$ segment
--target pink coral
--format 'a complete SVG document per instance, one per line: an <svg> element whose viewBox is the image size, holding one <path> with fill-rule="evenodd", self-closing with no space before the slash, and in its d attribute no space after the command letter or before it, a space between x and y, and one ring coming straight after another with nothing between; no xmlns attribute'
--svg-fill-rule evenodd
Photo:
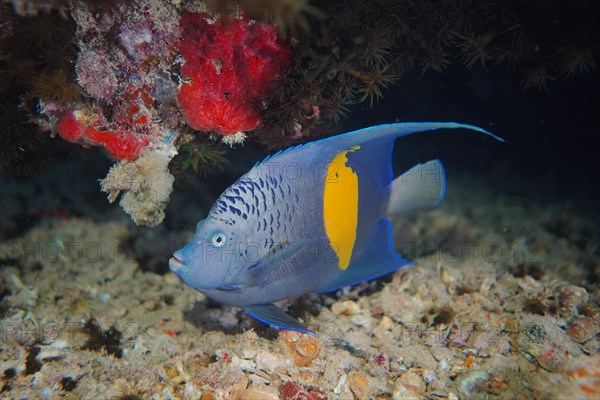
<svg viewBox="0 0 600 400"><path fill-rule="evenodd" d="M183 38L179 45L179 50L185 61L181 71L183 75L192 81L181 86L178 96L185 117L191 127L198 130L215 132L224 135L255 129L261 123L261 115L255 104L268 93L273 78L290 63L291 50L277 42L277 28L266 24L251 21L246 17L214 21L209 14L185 12L181 20Z"/></svg>

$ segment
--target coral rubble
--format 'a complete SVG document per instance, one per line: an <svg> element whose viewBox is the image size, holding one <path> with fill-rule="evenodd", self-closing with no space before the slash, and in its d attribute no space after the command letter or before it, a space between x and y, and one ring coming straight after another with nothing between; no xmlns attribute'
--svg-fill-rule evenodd
<svg viewBox="0 0 600 400"><path fill-rule="evenodd" d="M209 302L203 295L184 286L175 275L154 273L124 251L121 243L131 234L130 228L116 222L97 223L84 219L50 219L11 241L0 241L0 313L1 397L38 398L46 396L224 399L425 398L597 398L600 391L600 292L597 284L582 273L598 238L598 232L586 243L578 243L588 229L589 221L571 210L566 216L570 240L555 235L557 212L566 213L563 203L535 209L534 202L513 202L488 194L470 214L461 195L449 209L439 209L405 229L406 220L394 221L395 237L416 235L421 242L449 239L454 246L430 246L437 249L413 258L415 266L395 272L385 283L368 283L327 295L313 295L285 302L318 332L318 336L290 331L268 331L238 310ZM545 273L535 278L515 268L516 247L526 236L538 243L526 260L544 265ZM502 226L520 226L525 213L532 222L525 230L505 231ZM491 255L485 251L485 243L494 243L500 253ZM543 315L539 305L531 309L530 298L543 303ZM481 197L480 191L472 188L467 197ZM562 246L562 258L557 259L553 250ZM567 271L560 269L565 262L573 266Z"/></svg>

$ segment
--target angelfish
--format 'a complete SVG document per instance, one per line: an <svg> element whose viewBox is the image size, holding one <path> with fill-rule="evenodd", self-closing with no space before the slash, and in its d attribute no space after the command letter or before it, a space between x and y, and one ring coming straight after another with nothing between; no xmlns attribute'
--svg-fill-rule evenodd
<svg viewBox="0 0 600 400"><path fill-rule="evenodd" d="M169 259L169 266L186 284L213 299L228 305L239 307L258 320L281 329L313 332L272 303L311 292L324 293L370 280L390 273L410 263L395 252L392 243L392 227L387 215L401 214L435 207L442 201L446 188L444 167L438 159L417 165L395 179L392 172L391 155L395 139L402 136L439 129L465 128L505 141L480 127L456 123L398 123L371 127L297 146L278 153L257 164L220 195L205 219L200 221L190 242Z"/></svg>

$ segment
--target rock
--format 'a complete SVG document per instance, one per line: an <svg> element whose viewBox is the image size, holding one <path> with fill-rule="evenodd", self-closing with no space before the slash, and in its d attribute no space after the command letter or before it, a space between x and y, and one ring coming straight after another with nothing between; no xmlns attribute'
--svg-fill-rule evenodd
<svg viewBox="0 0 600 400"><path fill-rule="evenodd" d="M379 326L380 329L389 330L393 329L393 328L395 325L394 321L389 317L386 315L384 315L381 319L381 320L378 326Z"/></svg>
<svg viewBox="0 0 600 400"><path fill-rule="evenodd" d="M422 378L415 372L409 370L398 378L395 383L395 387L393 393L392 398L396 400L405 399L409 399L422 398L426 388L425 384Z"/></svg>
<svg viewBox="0 0 600 400"><path fill-rule="evenodd" d="M279 395L271 391L264 390L252 388L249 388L240 393L238 398L241 400L279 400Z"/></svg>
<svg viewBox="0 0 600 400"><path fill-rule="evenodd" d="M370 398L370 387L369 382L366 376L362 372L356 371L352 371L349 375L349 384L352 392L358 400L366 400Z"/></svg>
<svg viewBox="0 0 600 400"><path fill-rule="evenodd" d="M360 306L355 302L350 300L335 303L331 306L331 310L334 314L339 315L353 315L357 314L360 310Z"/></svg>
<svg viewBox="0 0 600 400"><path fill-rule="evenodd" d="M487 382L491 376L487 372L480 370L473 369L475 370L470 370L459 377L456 382L457 389L461 393L468 398L478 397L484 394L487 388Z"/></svg>

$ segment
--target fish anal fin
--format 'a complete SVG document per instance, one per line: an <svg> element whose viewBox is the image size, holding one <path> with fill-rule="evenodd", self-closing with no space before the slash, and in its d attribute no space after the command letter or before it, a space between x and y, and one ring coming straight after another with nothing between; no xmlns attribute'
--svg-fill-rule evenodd
<svg viewBox="0 0 600 400"><path fill-rule="evenodd" d="M358 248L351 261L347 269L338 273L335 277L324 282L321 286L315 290L319 293L324 293L334 291L341 288L354 285L378 278L393 272L406 265L412 264L398 255L393 249L392 236L392 228L391 223L387 218L382 218L372 227Z"/></svg>
<svg viewBox="0 0 600 400"><path fill-rule="evenodd" d="M280 329L291 330L314 334L316 333L309 329L303 324L285 313L282 309L271 303L267 304L263 304L244 307L244 311L245 311L254 318L262 322Z"/></svg>

